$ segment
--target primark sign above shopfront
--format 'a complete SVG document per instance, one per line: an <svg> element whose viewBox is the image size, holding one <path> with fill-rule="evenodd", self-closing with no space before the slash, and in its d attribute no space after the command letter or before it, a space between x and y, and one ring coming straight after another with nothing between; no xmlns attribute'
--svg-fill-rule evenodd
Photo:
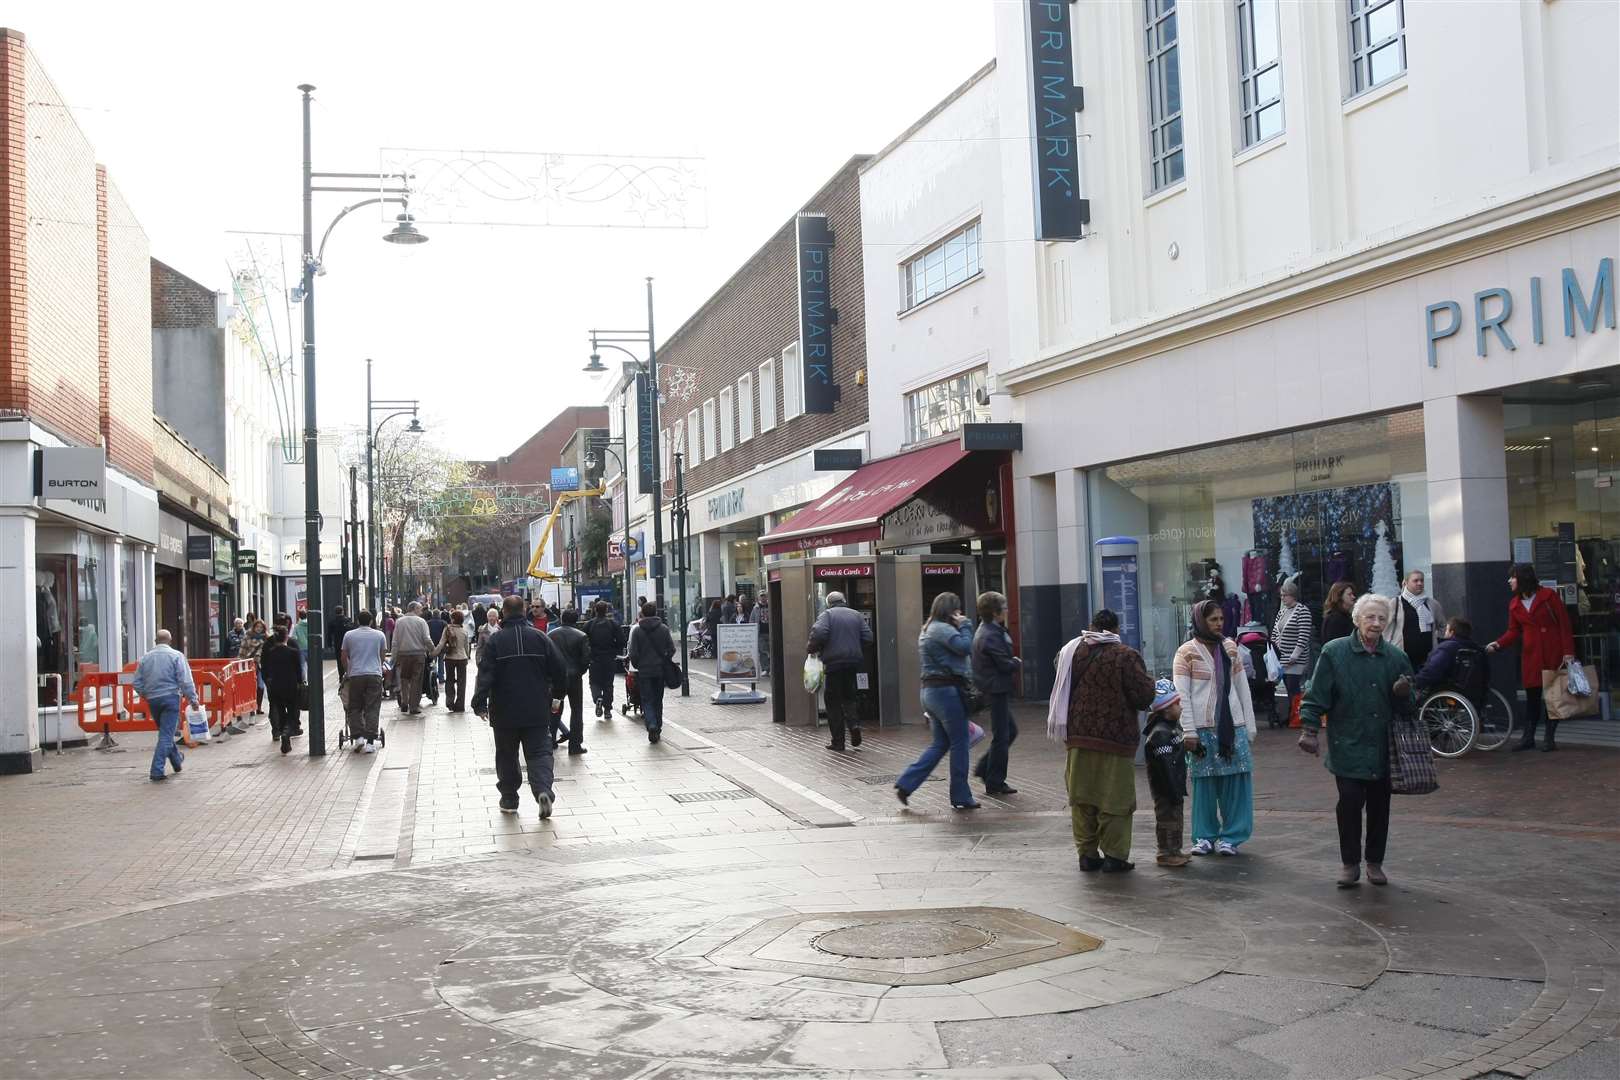
<svg viewBox="0 0 1620 1080"><path fill-rule="evenodd" d="M1594 274L1584 280L1576 267L1563 267L1555 280L1532 275L1526 281L1482 289L1474 293L1467 311L1458 299L1447 299L1428 304L1424 311L1428 367L1439 367L1439 344L1471 326L1475 355L1485 359L1491 350L1515 351L1526 341L1538 346L1546 344L1550 336L1576 337L1579 331L1589 335L1616 328L1616 291L1614 257L1600 258Z"/></svg>
<svg viewBox="0 0 1620 1080"><path fill-rule="evenodd" d="M1037 238L1049 241L1079 240L1090 219L1089 200L1081 196L1081 185L1077 113L1083 109L1083 89L1075 85L1071 10L1073 0L1028 0L1026 22L1028 39L1031 125Z"/></svg>

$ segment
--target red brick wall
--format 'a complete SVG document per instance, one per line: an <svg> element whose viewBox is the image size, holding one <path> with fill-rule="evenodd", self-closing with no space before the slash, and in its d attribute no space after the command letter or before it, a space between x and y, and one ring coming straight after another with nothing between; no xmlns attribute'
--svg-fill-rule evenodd
<svg viewBox="0 0 1620 1080"><path fill-rule="evenodd" d="M665 365L696 370L698 390L682 401L667 400L660 410L660 427L672 433L676 422L714 397L719 420L719 394L727 386L736 391L739 376L754 373L754 436L714 458L706 447L703 463L687 471L686 489L697 493L769 462L865 423L868 415L866 387L856 385L856 373L865 368L864 283L858 171L866 156L853 158L801 208L806 213L825 213L836 239L829 267L832 301L839 317L833 333L834 379L843 393L832 414L805 414L783 422L782 352L799 340L795 222L790 220L658 349L661 381L669 388ZM774 387L776 428L759 434L758 369L764 360L778 358ZM741 404L733 405L734 433Z"/></svg>
<svg viewBox="0 0 1620 1080"><path fill-rule="evenodd" d="M574 406L566 408L511 453L492 462L477 463L485 477L508 484L550 484L550 469L560 465L563 447L578 428L607 428L609 412L607 406Z"/></svg>
<svg viewBox="0 0 1620 1080"><path fill-rule="evenodd" d="M26 284L27 241L26 170L26 54L23 34L0 27L0 221L0 412L23 412L27 410L28 352Z"/></svg>
<svg viewBox="0 0 1620 1080"><path fill-rule="evenodd" d="M173 329L213 328L218 325L217 302L214 290L192 279L160 261L153 258L151 262L151 324L154 328Z"/></svg>

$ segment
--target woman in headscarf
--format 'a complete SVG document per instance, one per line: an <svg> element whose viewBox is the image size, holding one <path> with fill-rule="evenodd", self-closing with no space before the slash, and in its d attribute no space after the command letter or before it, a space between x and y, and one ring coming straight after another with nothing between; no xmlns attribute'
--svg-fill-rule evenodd
<svg viewBox="0 0 1620 1080"><path fill-rule="evenodd" d="M1251 740L1257 729L1248 683L1236 643L1223 635L1225 615L1219 602L1207 600L1194 606L1191 638L1178 649L1173 659L1173 681L1183 703L1181 722L1184 746L1193 756L1189 770L1193 794L1191 853L1197 855L1219 854L1233 856L1252 833L1253 809Z"/></svg>

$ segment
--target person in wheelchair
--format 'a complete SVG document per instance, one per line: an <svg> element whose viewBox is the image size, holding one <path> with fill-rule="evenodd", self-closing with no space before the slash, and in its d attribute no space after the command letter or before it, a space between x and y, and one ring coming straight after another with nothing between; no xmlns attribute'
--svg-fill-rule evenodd
<svg viewBox="0 0 1620 1080"><path fill-rule="evenodd" d="M1454 690L1476 705L1483 708L1490 683L1490 657L1483 647L1472 641L1472 625L1465 617L1453 616L1446 623L1442 640L1437 644L1415 676L1414 681L1420 695L1427 695L1439 690Z"/></svg>

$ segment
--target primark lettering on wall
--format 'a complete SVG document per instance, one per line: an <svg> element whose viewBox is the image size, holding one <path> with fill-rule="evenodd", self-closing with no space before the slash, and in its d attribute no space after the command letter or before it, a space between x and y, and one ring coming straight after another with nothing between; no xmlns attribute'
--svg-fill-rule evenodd
<svg viewBox="0 0 1620 1080"><path fill-rule="evenodd" d="M1488 357L1490 340L1503 350L1516 351L1522 339L1539 346L1546 343L1549 331L1546 291L1542 276L1530 276L1522 287L1519 318L1515 321L1515 295L1511 286L1494 286L1473 293L1470 320L1465 315L1461 302L1449 299L1430 304L1425 309L1428 366L1439 367L1438 342L1457 335L1471 320L1474 350L1478 357ZM1576 338L1578 330L1590 335L1600 328L1616 329L1616 307L1614 257L1600 259L1589 287L1584 287L1576 267L1563 267L1556 278L1554 312L1562 318L1554 323L1566 338ZM1528 334L1522 326L1528 321Z"/></svg>

